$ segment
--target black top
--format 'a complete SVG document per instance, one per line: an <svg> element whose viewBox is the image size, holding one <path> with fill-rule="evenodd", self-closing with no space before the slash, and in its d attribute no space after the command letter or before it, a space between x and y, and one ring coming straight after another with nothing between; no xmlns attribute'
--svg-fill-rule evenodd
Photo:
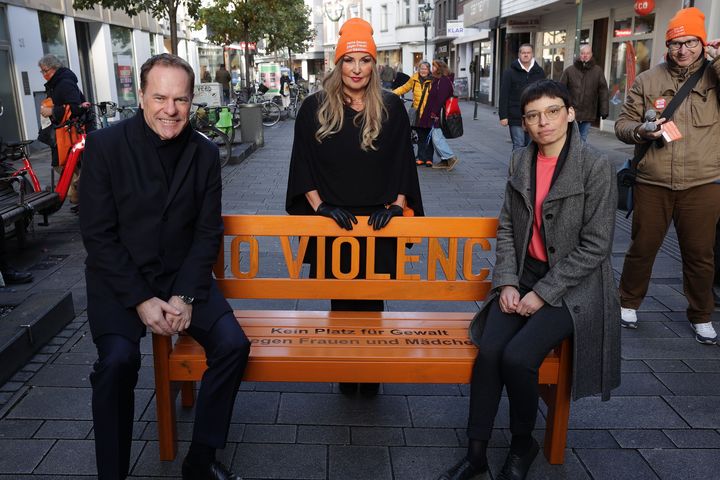
<svg viewBox="0 0 720 480"><path fill-rule="evenodd" d="M534 82L545 78L545 71L535 62L529 71L525 71L518 60L514 60L502 75L498 113L500 119L508 119L510 126L518 126L522 125L522 114L520 102L520 98L523 91L528 85Z"/></svg>
<svg viewBox="0 0 720 480"><path fill-rule="evenodd" d="M170 185L175 169L177 163L187 145L191 135L192 127L188 124L178 136L173 138L164 140L160 138L158 134L152 130L146 122L143 122L145 135L150 141L155 148L164 172L167 184ZM142 109L138 109L142 113Z"/></svg>
<svg viewBox="0 0 720 480"><path fill-rule="evenodd" d="M52 78L45 83L45 90L48 97L52 99L54 105L51 120L55 125L59 125L65 112L65 105L69 105L73 116L78 116L81 112L80 104L85 103L85 98L78 86L78 78L72 71L64 67L60 67L56 71Z"/></svg>
<svg viewBox="0 0 720 480"><path fill-rule="evenodd" d="M410 128L407 113L401 100L390 92L383 92L383 99L389 115L382 123L382 130L375 143L377 150L364 151L360 148L362 127L354 125L353 120L357 112L346 106L343 128L337 134L327 137L320 143L314 138L318 128L317 113L321 91L304 99L297 117L290 166L286 203L286 211L291 214L314 214L304 195L307 191L318 190L321 200L331 204L346 207L382 205L394 202L400 193L406 196L408 206L413 209L416 216L424 215L419 184L410 137Z"/></svg>

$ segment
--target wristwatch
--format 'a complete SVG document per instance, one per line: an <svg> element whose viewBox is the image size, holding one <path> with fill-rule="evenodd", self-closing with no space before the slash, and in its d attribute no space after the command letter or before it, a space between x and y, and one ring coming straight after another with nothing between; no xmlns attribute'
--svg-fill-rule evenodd
<svg viewBox="0 0 720 480"><path fill-rule="evenodd" d="M177 295L177 297L181 299L185 304L190 305L195 301L194 297L183 295Z"/></svg>

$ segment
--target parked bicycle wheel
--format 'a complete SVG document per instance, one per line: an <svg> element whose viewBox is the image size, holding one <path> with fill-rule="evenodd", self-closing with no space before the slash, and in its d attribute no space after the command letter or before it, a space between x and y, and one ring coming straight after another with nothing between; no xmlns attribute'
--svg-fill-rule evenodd
<svg viewBox="0 0 720 480"><path fill-rule="evenodd" d="M269 127L273 126L279 122L281 114L281 109L278 105L271 101L267 101L262 103L262 121L263 125Z"/></svg>
<svg viewBox="0 0 720 480"><path fill-rule="evenodd" d="M227 135L222 131L214 126L210 125L198 130L217 145L220 151L220 164L222 168L227 165L231 157L232 145Z"/></svg>

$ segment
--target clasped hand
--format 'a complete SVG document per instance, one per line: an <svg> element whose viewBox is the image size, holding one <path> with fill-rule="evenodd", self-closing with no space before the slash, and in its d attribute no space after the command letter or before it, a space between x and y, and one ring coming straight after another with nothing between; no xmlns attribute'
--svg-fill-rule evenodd
<svg viewBox="0 0 720 480"><path fill-rule="evenodd" d="M358 224L356 217L350 212L341 207L322 202L318 207L316 211L317 214L323 216L333 219L340 227L347 230L353 230L352 224Z"/></svg>
<svg viewBox="0 0 720 480"><path fill-rule="evenodd" d="M514 313L523 316L530 316L537 312L545 304L544 300L533 291L528 292L521 300L519 291L513 286L503 286L499 298L499 307L502 312L510 314Z"/></svg>
<svg viewBox="0 0 720 480"><path fill-rule="evenodd" d="M170 335L184 331L189 327L192 316L192 305L187 305L178 296L173 296L166 302L156 297L151 298L137 305L136 310L143 324L150 328L153 333L163 335Z"/></svg>

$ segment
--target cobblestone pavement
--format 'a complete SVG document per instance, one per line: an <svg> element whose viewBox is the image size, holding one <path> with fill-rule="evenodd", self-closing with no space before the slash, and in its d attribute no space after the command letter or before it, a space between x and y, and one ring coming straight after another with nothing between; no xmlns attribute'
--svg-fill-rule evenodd
<svg viewBox="0 0 720 480"><path fill-rule="evenodd" d="M572 404L566 463L561 466L549 466L541 455L531 469L531 479L719 479L720 472L720 347L697 344L685 317L686 300L682 293L680 257L672 230L656 260L649 294L639 313L640 329L623 332L623 383L608 403L592 397ZM228 446L219 456L249 479L431 479L464 453L468 387L463 385L384 385L376 399L346 398L331 384L243 384L238 396ZM96 355L87 324L83 269L84 254L75 217L67 206L51 217L50 227L36 226L25 249L12 251L11 257L18 266L31 269L37 279L30 285L0 290L0 304L13 303L34 293L72 291L77 317L0 389L0 479L93 478L95 469L88 375ZM426 212L430 215L459 216L496 216L500 207L511 145L507 129L499 126L493 108L478 106L478 120L472 120L473 104L463 103L466 136L450 142L461 160L453 172L419 169ZM282 214L294 123L287 121L265 131L266 146L240 164L224 168L224 213ZM133 479L179 476L180 462L159 462L158 457L150 341L147 337L142 343L143 365L137 389L132 467ZM492 473L499 471L509 442L507 403L503 402L489 453ZM612 134L592 130L589 142L605 150L616 164L630 155L630 147L620 144ZM629 238L629 221L618 214L613 262L618 277ZM192 411L179 409L180 456L182 460L191 434ZM37 167L47 173L47 155L35 155ZM542 439L544 424L541 415L536 436ZM472 311L474 304L463 304L459 308ZM391 310L402 306L390 301Z"/></svg>

